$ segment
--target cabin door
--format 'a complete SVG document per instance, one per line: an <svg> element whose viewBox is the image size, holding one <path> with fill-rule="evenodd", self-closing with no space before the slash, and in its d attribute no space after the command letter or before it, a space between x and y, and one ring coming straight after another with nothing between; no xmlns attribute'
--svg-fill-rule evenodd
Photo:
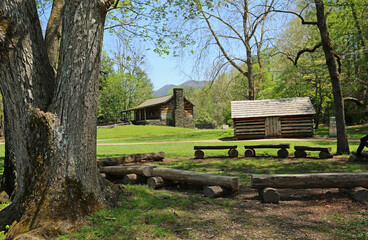
<svg viewBox="0 0 368 240"><path fill-rule="evenodd" d="M281 123L279 117L269 117L265 119L265 136L268 137L272 137L281 136Z"/></svg>

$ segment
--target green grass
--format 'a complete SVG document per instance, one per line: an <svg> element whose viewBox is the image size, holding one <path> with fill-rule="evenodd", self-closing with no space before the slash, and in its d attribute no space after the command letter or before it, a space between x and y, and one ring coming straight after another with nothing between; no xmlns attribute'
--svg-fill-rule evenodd
<svg viewBox="0 0 368 240"><path fill-rule="evenodd" d="M368 124L361 126L348 126L346 127L347 131L348 138L359 139L368 134ZM324 137L328 137L329 135L329 131L328 126L322 126L315 130L315 136Z"/></svg>
<svg viewBox="0 0 368 240"><path fill-rule="evenodd" d="M228 201L207 199L199 196L191 195L184 195L178 192L166 192L164 193L156 191L144 186L130 185L132 186L125 186L125 190L130 193L124 196L122 200L124 203L121 207L108 210L101 211L91 218L92 224L88 227L86 227L79 232L69 236L60 237L60 239L134 239L139 235L139 239L176 239L176 233L181 232L181 236L190 237L190 232L186 229L196 227L191 224L187 225L181 220L187 218L188 222L195 219L188 209L199 209L201 204L213 204L227 212L231 206L231 202Z"/></svg>
<svg viewBox="0 0 368 240"><path fill-rule="evenodd" d="M281 139L276 143L290 143L289 157L281 159L275 157L278 149L257 149L257 158L243 158L244 150L244 145L269 144L275 144L275 141L229 141L233 134L233 130L200 130L168 127L146 126L121 126L109 129L98 129L98 141L97 152L98 158L113 157L137 153L164 151L167 158L177 158L181 160L164 163L152 163L164 167L169 167L216 174L235 176L240 177L242 185L250 186L250 174L259 174L304 173L317 172L368 172L368 165L343 161L322 160L317 158L319 152L310 152L307 159L296 159L292 157L294 145L324 146L332 148L332 152L336 152L336 141L330 140L303 139L299 141L292 141ZM246 208L249 200L253 203L249 208L257 207L261 211L266 211L267 205L257 205L257 200L249 199L239 203L233 198L224 198L215 200L202 197L200 189L177 189L156 191L140 185L124 186L125 193L122 197L122 203L121 207L99 212L90 218L90 224L77 233L67 236L60 236L60 239L174 239L182 238L187 239L201 239L214 236L230 239L234 236L224 230L223 226L241 224L241 228L257 232L260 227L255 222L261 222L269 226L264 231L273 231L277 226L278 219L273 217L257 217L248 212L244 214L238 214L239 204L245 204ZM326 234L331 238L354 239L367 239L366 233L367 228L366 215L358 214L347 215L341 212L341 216L325 216L336 225L317 223L313 226L304 227L306 232L313 228L316 232ZM204 150L206 157L214 157L210 160L206 158L202 160L194 159L194 145L238 145L240 158L234 159L226 158L227 150ZM368 130L366 126L348 128L349 136L358 139ZM175 141L189 141L208 140L218 139L225 140L220 142L175 143ZM0 175L3 169L4 145L0 145ZM328 136L328 128L320 128L317 132L317 136ZM351 150L357 149L359 141L349 141ZM125 143L125 145L101 145L109 143ZM160 195L168 195L168 199L161 199ZM257 235L248 235L252 238L257 238ZM0 231L0 240L4 237ZM1 210L7 205L0 205Z"/></svg>
<svg viewBox="0 0 368 240"><path fill-rule="evenodd" d="M192 158L194 157L194 146L199 145L238 145L239 156L244 155L245 150L244 145L272 144L279 143L290 143L289 156L293 155L295 145L299 145L331 147L334 153L336 150L336 141L324 140L319 141L313 140L291 141L281 139L278 141L264 141L260 142L256 141L249 141L213 142L209 143L204 142L190 143L166 143L162 144L156 143L152 144L146 143L148 144L118 145L97 145L97 158L115 157L137 153L159 152L160 151L165 152L166 158L175 158L179 157ZM266 157L271 156L277 156L277 149L256 149L257 155ZM227 155L227 150L204 150L206 156L223 156ZM359 142L355 141L351 141L349 144L351 149L354 150L358 147ZM318 152L308 152L308 157L318 157Z"/></svg>
<svg viewBox="0 0 368 240"><path fill-rule="evenodd" d="M233 130L231 129L224 130L218 129L198 129L178 128L172 127L158 126L146 125L148 126L140 125L138 126L134 125L126 125L124 126L118 126L114 128L104 128L98 129L97 134L97 139L99 143L127 143L150 142L178 141L212 140L213 139L227 139L232 138L233 134Z"/></svg>

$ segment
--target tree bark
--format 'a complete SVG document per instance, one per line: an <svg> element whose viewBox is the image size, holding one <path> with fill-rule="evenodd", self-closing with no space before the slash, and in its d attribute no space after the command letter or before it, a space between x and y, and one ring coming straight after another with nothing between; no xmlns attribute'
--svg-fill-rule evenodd
<svg viewBox="0 0 368 240"><path fill-rule="evenodd" d="M334 100L334 107L336 120L337 136L337 154L350 154L349 146L347 138L346 129L344 108L343 101L341 85L340 80L340 76L329 34L326 21L326 17L324 9L324 3L320 0L315 0L315 2L317 13L317 25L320 33L322 45L332 85L332 89Z"/></svg>
<svg viewBox="0 0 368 240"><path fill-rule="evenodd" d="M0 213L0 228L12 224L6 237L10 239L26 237L43 238L77 229L87 215L111 203L116 196L113 187L109 187L101 178L97 167L96 156L96 121L99 65L103 34L103 27L107 10L112 1L94 0L66 0L65 5L57 80L54 79L54 71L49 60L38 17L35 1L17 0L2 0L0 4L1 15L0 22L0 74L2 78L0 85L9 122L13 149L17 176L17 187L12 204Z"/></svg>
<svg viewBox="0 0 368 240"><path fill-rule="evenodd" d="M57 67L57 59L59 47L59 41L61 36L62 22L63 12L65 4L65 0L54 0L53 3L52 9L49 20L47 26L45 36L45 41L48 55L50 63L54 70L56 71Z"/></svg>

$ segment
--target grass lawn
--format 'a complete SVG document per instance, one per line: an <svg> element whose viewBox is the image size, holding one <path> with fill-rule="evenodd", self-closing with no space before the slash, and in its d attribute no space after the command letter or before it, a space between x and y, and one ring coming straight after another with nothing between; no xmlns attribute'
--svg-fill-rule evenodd
<svg viewBox="0 0 368 240"><path fill-rule="evenodd" d="M351 163L347 161L348 156L340 156L334 159L322 160L317 158L318 152L309 153L306 159L296 159L292 157L294 145L303 145L332 147L332 152L336 152L336 141L328 139L303 139L296 141L281 139L277 141L229 141L233 135L233 130L203 130L150 126L121 126L108 129L98 129L97 158L113 157L137 153L164 151L169 161L154 164L164 167L170 167L202 172L240 177L242 186L237 196L215 199L203 198L201 190L193 187L153 190L143 185L124 186L124 193L121 207L99 212L90 218L90 224L74 234L58 238L63 239L266 239L368 239L368 208L366 203L355 203L334 190L306 190L293 192L281 191L282 201L278 204L263 204L258 200L256 191L250 188L250 174L330 172L368 172L368 164L360 163ZM290 143L289 158L275 158L277 149L258 149L256 158L245 158L243 145ZM239 159L230 159L225 157L227 150L204 150L206 159L200 160L194 159L193 145L238 145ZM368 126L348 127L348 137L358 139L368 131ZM0 175L3 170L4 145L0 145ZM316 131L317 136L324 137L328 135L328 129L323 127ZM359 141L349 141L351 150L356 150ZM200 142L205 140L225 140L214 142ZM6 206L0 204L0 209Z"/></svg>

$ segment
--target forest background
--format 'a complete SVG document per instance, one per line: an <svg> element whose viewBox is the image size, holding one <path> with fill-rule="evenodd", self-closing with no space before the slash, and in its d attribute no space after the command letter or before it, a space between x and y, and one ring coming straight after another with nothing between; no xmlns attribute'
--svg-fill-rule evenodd
<svg viewBox="0 0 368 240"><path fill-rule="evenodd" d="M316 129L321 124L327 124L330 116L334 116L333 99L330 80L322 47L316 47L321 40L316 26L303 25L302 21L315 18L315 8L305 0L288 3L288 12L269 11L265 20L259 23L263 27L255 30L253 39L250 43L253 55L251 56L255 84L258 88L254 99L267 99L309 96L316 111L315 120ZM180 24L181 37L187 40L181 43L180 48L168 48L164 51L156 51L160 54L180 54L181 58L195 58L192 74L187 74L188 80L206 80L208 84L198 89L191 86L184 87L185 96L194 104L194 121L198 124L217 122L219 124L232 124L230 105L231 101L249 99L249 82L246 76L230 63L219 47L220 43L229 56L247 73L249 66L244 58L247 54L245 47L238 44L229 29L225 30L226 24L239 20L242 16L226 15L225 11L233 9L229 3L234 1L219 1L217 6L212 6L207 15L218 21L207 26L204 17L178 17L170 24ZM336 56L341 62L341 83L344 100L346 124L350 126L367 122L367 101L368 73L367 68L368 53L366 45L368 37L368 1L364 0L326 1L327 22ZM104 52L100 80L99 119L103 122L119 121L120 111L135 107L144 101L153 97L153 85L150 80L143 45L127 45L123 43L137 38L121 38L120 43L116 50ZM266 16L264 7L252 6L253 16ZM239 28L238 32L244 31L244 27L233 23L232 28ZM216 42L209 26L219 37L219 42ZM249 22L255 25L256 20L248 18ZM273 6L277 5L274 1L270 1ZM286 14L292 12L296 14Z"/></svg>
<svg viewBox="0 0 368 240"><path fill-rule="evenodd" d="M246 46L238 43L241 39L233 34L246 31L243 25L237 25L243 16L240 11L230 15L237 1L218 1L216 5L207 6L207 14L215 20L211 25L206 24L206 18L188 9L180 8L188 13L179 17L177 10L171 12L166 9L157 10L157 5L148 10L147 6L134 5L132 1L127 4L126 9L140 8L140 20L133 24L138 26L154 19L147 16L147 11L165 11L167 15L160 17L172 20L155 25L155 29L140 31L129 34L129 28L117 30L111 27L117 20L117 16L110 16L110 24L106 28L106 34L115 35L117 47L103 51L100 78L99 109L99 123L121 122L121 111L132 108L153 97L153 85L150 78L145 48L152 46L157 54L178 56L178 61L188 63L188 59L192 59L192 71L186 75L187 79L208 82L205 86L199 88L191 86L184 86L185 97L194 104L194 123L199 124L213 123L232 125L230 102L249 99L250 82L244 74L229 61L230 58L248 74L249 69ZM254 27L254 40L250 35L251 64L256 86L255 100L309 96L316 111L315 120L316 129L321 124L328 124L330 116L334 116L334 107L331 83L322 48L317 46L320 41L318 27L301 24L315 17L315 8L308 1L300 0L293 3L286 0L287 12L277 12L283 6L276 1L265 1L273 9L267 9L260 5L249 6L253 12L253 19L249 18L248 30L252 31L252 25L263 25L257 29ZM368 97L368 52L366 44L368 37L368 0L344 0L342 1L324 1L328 10L327 22L334 50L341 64L341 83L344 99L346 125L364 124L368 121L367 101ZM48 1L38 7L40 15L46 14ZM152 35L154 31L158 34L153 43L149 41L154 39ZM257 23L260 16L268 16ZM215 42L214 33L220 39ZM180 29L170 30L180 25ZM3 121L1 121L0 128L3 129ZM230 30L225 28L231 24ZM143 43L142 39L151 43ZM111 37L104 39L111 41ZM220 47L226 50L225 54Z"/></svg>

